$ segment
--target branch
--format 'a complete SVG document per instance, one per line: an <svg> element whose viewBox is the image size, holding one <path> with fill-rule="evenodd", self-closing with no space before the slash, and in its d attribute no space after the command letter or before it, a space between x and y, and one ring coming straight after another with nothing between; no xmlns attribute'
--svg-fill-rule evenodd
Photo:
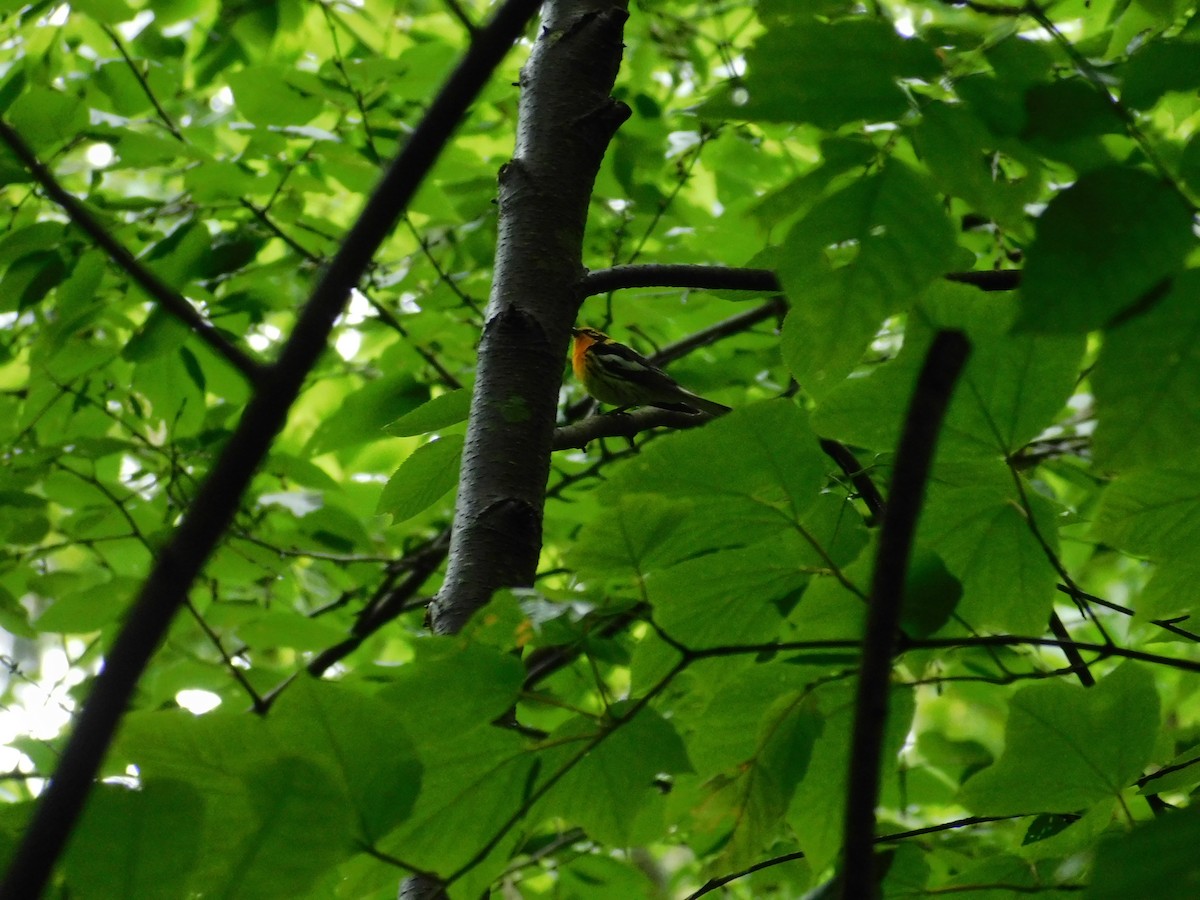
<svg viewBox="0 0 1200 900"><path fill-rule="evenodd" d="M994 816L992 817L968 817L937 825L912 830L874 837L872 842L877 844L898 842L938 832L953 830L970 826L1027 817L1029 816ZM743 877L765 869L805 858L804 852L795 852L765 860L732 874L711 879L696 891L684 898L684 900L694 900Z"/></svg>
<svg viewBox="0 0 1200 900"><path fill-rule="evenodd" d="M856 702L844 828L843 896L849 900L872 897L877 893L872 848L884 732L888 709L888 688L910 554L940 428L957 381L970 351L970 343L962 332L942 331L934 338L915 388L898 448L873 577L870 606L862 646L862 658Z"/></svg>
<svg viewBox="0 0 1200 900"><path fill-rule="evenodd" d="M1074 600L1085 600L1128 616L1135 616L1135 611L1130 608L1076 588L1060 584L1055 587L1060 592L1066 594ZM1200 634L1178 627L1177 622L1186 620L1189 616L1185 616L1179 619L1152 619L1149 623L1179 636L1195 642L1200 642Z"/></svg>
<svg viewBox="0 0 1200 900"><path fill-rule="evenodd" d="M783 288L772 270L709 265L669 264L623 265L587 272L578 283L579 296L584 298L617 290L656 287L777 293ZM946 280L972 285L987 292L1014 290L1020 285L1021 270L984 270L946 273Z"/></svg>
<svg viewBox="0 0 1200 900"><path fill-rule="evenodd" d="M709 346L727 337L745 332L755 325L773 318L783 319L787 311L787 304L783 296L777 296L766 303L741 313L732 316L664 347L653 358L654 364L661 367L702 347Z"/></svg>
<svg viewBox="0 0 1200 900"><path fill-rule="evenodd" d="M552 447L555 451L585 447L592 441L608 437L620 437L632 440L637 434L658 427L668 427L676 429L690 429L709 422L713 417L705 414L693 414L647 407L634 412L608 413L590 416L578 422L555 429Z"/></svg>
<svg viewBox="0 0 1200 900"><path fill-rule="evenodd" d="M277 362L262 378L237 427L183 519L160 554L108 656L77 721L55 773L41 798L0 888L0 900L17 900L40 895L79 815L88 792L140 676L200 570L233 517L241 497L325 346L334 322L343 309L351 291L468 108L537 10L538 0L507 0L466 53L384 176L308 300Z"/></svg>
<svg viewBox="0 0 1200 900"><path fill-rule="evenodd" d="M822 438L820 444L822 450L836 462L854 486L876 521L882 520L886 512L886 504L876 485L851 451L843 444L835 440Z"/></svg>
<svg viewBox="0 0 1200 900"><path fill-rule="evenodd" d="M266 371L264 366L231 343L181 295L140 262L98 222L85 205L61 186L50 171L37 157L16 131L0 117L0 137L21 161L51 199L61 207L74 225L87 234L109 257L120 268L164 309L187 326L219 356L227 361L252 385L260 386Z"/></svg>
<svg viewBox="0 0 1200 900"><path fill-rule="evenodd" d="M586 273L579 283L580 297L587 297L622 289L654 287L687 288L711 290L730 290L774 293L782 290L775 273L769 270L705 265L687 265L652 264L648 265L621 265Z"/></svg>

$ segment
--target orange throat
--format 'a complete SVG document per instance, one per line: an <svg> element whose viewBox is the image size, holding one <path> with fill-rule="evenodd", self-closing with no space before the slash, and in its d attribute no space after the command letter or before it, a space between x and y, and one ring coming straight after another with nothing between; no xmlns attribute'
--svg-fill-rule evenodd
<svg viewBox="0 0 1200 900"><path fill-rule="evenodd" d="M581 334L575 336L572 355L572 369L578 381L585 382L586 371L587 367L586 356L588 349L595 341L589 336Z"/></svg>

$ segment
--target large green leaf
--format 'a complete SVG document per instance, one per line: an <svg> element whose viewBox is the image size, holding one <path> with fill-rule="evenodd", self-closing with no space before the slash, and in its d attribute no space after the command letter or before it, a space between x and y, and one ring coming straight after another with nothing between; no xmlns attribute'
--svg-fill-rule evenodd
<svg viewBox="0 0 1200 900"><path fill-rule="evenodd" d="M760 642L771 639L777 632L789 599L809 580L811 569L805 564L812 550L799 534L785 533L778 539L747 547L723 550L680 563L658 574L647 582L645 591L659 625L675 639L694 648L717 645Z"/></svg>
<svg viewBox="0 0 1200 900"><path fill-rule="evenodd" d="M827 23L802 15L789 24L777 24L760 37L747 55L748 77L741 84L725 89L702 108L709 115L762 121L807 122L829 128L857 120L882 121L899 118L908 110L908 101L897 80L911 78L933 79L941 68L932 49L919 39L903 39L887 22L858 19Z"/></svg>
<svg viewBox="0 0 1200 900"><path fill-rule="evenodd" d="M786 363L806 391L822 397L859 362L866 347L888 315L906 309L934 279L950 266L954 244L950 222L927 182L907 165L891 160L880 174L864 177L821 202L791 230L783 246L779 277L792 305L785 326L783 350Z"/></svg>
<svg viewBox="0 0 1200 900"><path fill-rule="evenodd" d="M963 285L941 284L932 288L910 318L905 344L897 358L865 378L843 381L823 400L814 416L814 425L822 434L881 450L891 450L897 443L913 389L936 328L964 329L971 341L971 355L956 387L939 442L939 455L945 459L1011 455L1048 426L1062 409L1074 387L1084 347L1083 336L1036 336L1010 333L1009 328L1016 314L1016 302L1010 294L987 294Z"/></svg>
<svg viewBox="0 0 1200 900"><path fill-rule="evenodd" d="M1189 270L1175 280L1170 291L1153 308L1105 334L1104 346L1091 377L1097 404L1097 428L1093 442L1098 463L1115 471L1145 465L1163 465L1195 453L1200 437L1200 271Z"/></svg>
<svg viewBox="0 0 1200 900"><path fill-rule="evenodd" d="M1024 207L1038 196L1041 188L1041 178L1036 156L1030 153L1020 154L1020 175L1009 175L1004 164L997 157L1001 148L1014 153L1013 142L1003 142L994 136L968 106L933 102L923 109L922 118L914 133L914 140L937 185L949 194L963 198L978 214L995 220L1006 228L1022 233L1029 228Z"/></svg>
<svg viewBox="0 0 1200 900"><path fill-rule="evenodd" d="M1039 220L1037 235L1028 252L1021 289L1023 307L1020 325L1029 330L1045 332L1080 332L1104 327L1151 297L1164 281L1181 270L1185 255L1194 244L1190 211L1176 192L1156 177L1140 169L1111 167L1089 173L1055 197Z"/></svg>
<svg viewBox="0 0 1200 900"><path fill-rule="evenodd" d="M1200 475L1190 468L1181 465L1177 467L1149 467L1133 470L1120 476L1105 489L1095 518L1094 531L1099 538L1112 546L1157 560L1192 555L1200 539Z"/></svg>
<svg viewBox="0 0 1200 900"><path fill-rule="evenodd" d="M1053 607L1057 575L1047 556L1047 549L1057 554L1058 544L1053 508L1027 484L1023 490L1034 516L1032 527L1007 467L1001 463L944 466L934 472L919 524L918 538L923 547L934 547L948 571L961 583L962 596L955 609L960 620L976 630L999 630L1022 634L1041 634ZM1034 525L1048 547L1044 548L1033 530Z"/></svg>
<svg viewBox="0 0 1200 900"><path fill-rule="evenodd" d="M707 786L712 795L705 803L705 818L717 816L725 820L718 825L722 830L729 829L729 836L715 864L719 869L739 870L757 861L777 835L797 787L807 771L815 743L821 737L823 721L806 692L792 692L776 697L756 731L754 749L731 773L713 778ZM717 824L703 819L701 824Z"/></svg>
<svg viewBox="0 0 1200 900"><path fill-rule="evenodd" d="M1200 836L1200 810L1189 808L1140 824L1127 834L1111 836L1099 845L1092 875L1092 883L1085 895L1086 900L1121 900L1133 896L1153 896L1162 900L1191 900L1200 890L1200 865L1193 851Z"/></svg>
<svg viewBox="0 0 1200 900"><path fill-rule="evenodd" d="M384 427L398 417L411 411L427 399L427 392L407 373L397 373L372 380L343 398L338 408L320 422L309 441L308 450L312 456L385 438Z"/></svg>
<svg viewBox="0 0 1200 900"><path fill-rule="evenodd" d="M691 771L684 746L671 724L654 711L646 709L633 713L626 703L613 708L611 715L618 721L625 715L633 715L627 722L597 722L580 719L570 719L547 740L552 749L541 757L543 769L548 775L574 763L538 808L543 815L559 815L583 827L590 836L613 845L627 845L633 840L644 842L661 837L661 819L657 828L639 827L638 816L659 791L655 784L655 777ZM599 730L611 729L611 733L575 763L576 757L599 735Z"/></svg>
<svg viewBox="0 0 1200 900"><path fill-rule="evenodd" d="M813 747L812 756L804 775L792 798L786 817L813 868L819 870L830 864L836 857L841 846L854 710L854 687L843 682L827 686L818 693L819 705L824 720L823 731ZM914 705L911 690L899 687L890 693L881 768L884 790L888 790L895 779L897 756L911 727Z"/></svg>
<svg viewBox="0 0 1200 900"><path fill-rule="evenodd" d="M116 785L99 785L92 795L82 821L75 831L65 859L66 878L73 896L84 898L105 898L118 897L141 900L174 898L185 892L203 846L201 839L205 827L206 805L202 792L193 784L169 779L148 780L136 790Z"/></svg>
<svg viewBox="0 0 1200 900"><path fill-rule="evenodd" d="M352 853L353 817L345 797L328 771L300 757L284 755L259 764L246 772L249 818L238 823L239 839L235 847L228 849L222 865L206 883L206 890L218 895L252 898L277 898L281 893L301 897L324 875L327 869Z"/></svg>
<svg viewBox="0 0 1200 900"><path fill-rule="evenodd" d="M1140 773L1154 749L1160 714L1158 697L1150 671L1136 663L1126 663L1091 688L1060 682L1032 685L1021 689L1011 700L1004 755L993 765L965 783L959 797L964 805L979 815L1010 815L1037 812L1076 812L1104 799L1115 797Z"/></svg>
<svg viewBox="0 0 1200 900"><path fill-rule="evenodd" d="M783 524L800 520L815 500L815 491L827 466L803 412L791 401L781 400L744 407L696 430L676 435L655 444L624 465L608 489L613 497L636 493L658 493L704 505L708 513L685 523L683 527L710 530L729 545L776 533Z"/></svg>
<svg viewBox="0 0 1200 900"><path fill-rule="evenodd" d="M351 687L304 678L288 689L272 711L268 724L282 745L325 765L347 800L362 838L370 844L409 815L420 787L422 767L403 721L393 704L367 695Z"/></svg>

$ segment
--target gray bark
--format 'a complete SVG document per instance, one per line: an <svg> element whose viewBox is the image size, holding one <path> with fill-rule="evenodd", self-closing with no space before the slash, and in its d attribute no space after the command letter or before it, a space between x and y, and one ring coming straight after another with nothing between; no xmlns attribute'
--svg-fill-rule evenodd
<svg viewBox="0 0 1200 900"><path fill-rule="evenodd" d="M541 32L520 79L521 96L514 157L500 172L498 239L494 280L479 352L478 371L464 451L448 569L444 585L432 608L431 621L437 633L455 633L499 588L532 585L541 545L541 528L559 386L571 327L578 308L586 214L596 174L612 135L629 114L628 107L609 96L622 58L622 28L627 16L624 0L554 0L544 5Z"/></svg>

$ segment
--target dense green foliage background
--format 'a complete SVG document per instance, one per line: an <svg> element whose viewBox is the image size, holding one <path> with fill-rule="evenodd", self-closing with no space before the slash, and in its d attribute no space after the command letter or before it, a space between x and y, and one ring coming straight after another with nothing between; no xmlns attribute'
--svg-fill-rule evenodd
<svg viewBox="0 0 1200 900"><path fill-rule="evenodd" d="M796 896L833 875L839 853L855 675L879 520L817 438L846 443L883 490L914 381L934 331L962 328L974 345L946 423L920 523L904 623L916 645L895 662L880 813L887 895L1195 897L1200 820L1186 806L1200 779L1200 636L1189 627L1200 569L1200 282L1194 226L1200 178L1200 19L1182 0L1064 0L1043 6L928 2L643 2L632 7L617 95L632 107L596 182L584 259L593 270L627 262L748 266L776 271L790 310L721 325L772 298L744 291L629 290L587 299L580 318L649 353L688 340L671 374L737 411L701 428L556 453L548 489L541 574L534 589L504 592L458 637L430 637L423 605L437 591L495 242L495 173L513 152L521 46L515 47L375 261L229 530L150 667L56 878L56 897L391 897L409 870L450 878L450 896L693 897L731 875L728 896ZM268 360L380 174L487 13L482 4L81 0L70 5L0 3L0 114L105 230L247 354ZM154 300L54 202L11 148L0 147L0 619L4 640L2 845L14 845L130 600L242 411L251 389L229 362ZM1056 608L1099 682L1086 688L1053 646L986 643L983 634L1043 638ZM1020 290L986 290L947 273L1019 272ZM580 387L565 383L563 423L582 414Z"/></svg>

